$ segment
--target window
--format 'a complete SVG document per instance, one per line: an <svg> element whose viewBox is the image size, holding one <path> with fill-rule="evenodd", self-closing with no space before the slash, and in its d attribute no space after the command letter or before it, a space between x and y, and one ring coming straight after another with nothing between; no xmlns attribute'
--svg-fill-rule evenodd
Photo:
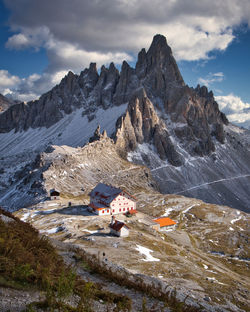
<svg viewBox="0 0 250 312"><path fill-rule="evenodd" d="M131 210L133 210L133 207L131 207Z"/></svg>
<svg viewBox="0 0 250 312"><path fill-rule="evenodd" d="M109 213L109 209L108 208L107 213Z"/></svg>
<svg viewBox="0 0 250 312"><path fill-rule="evenodd" d="M127 208L127 211L129 211L129 208Z"/></svg>
<svg viewBox="0 0 250 312"><path fill-rule="evenodd" d="M119 212L121 212L121 208L120 207Z"/></svg>
<svg viewBox="0 0 250 312"><path fill-rule="evenodd" d="M123 211L125 211L125 208L123 208Z"/></svg>
<svg viewBox="0 0 250 312"><path fill-rule="evenodd" d="M104 210L102 210L102 213L104 213Z"/></svg>
<svg viewBox="0 0 250 312"><path fill-rule="evenodd" d="M115 212L115 209L113 209L112 212Z"/></svg>

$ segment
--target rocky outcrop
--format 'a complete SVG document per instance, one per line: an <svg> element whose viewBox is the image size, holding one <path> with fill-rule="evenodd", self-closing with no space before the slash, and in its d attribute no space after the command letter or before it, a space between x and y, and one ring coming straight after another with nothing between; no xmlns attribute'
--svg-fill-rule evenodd
<svg viewBox="0 0 250 312"><path fill-rule="evenodd" d="M130 99L135 89L139 87L139 82L138 78L135 73L135 69L129 66L129 65L125 60L122 65L119 82L118 82L115 95L114 96L114 103L117 105L128 102Z"/></svg>
<svg viewBox="0 0 250 312"><path fill-rule="evenodd" d="M108 137L107 134L106 130L104 130L101 134L100 130L100 126L99 124L95 131L92 137L90 137L89 142L90 143L97 141L99 141L103 139L106 139Z"/></svg>
<svg viewBox="0 0 250 312"><path fill-rule="evenodd" d="M117 123L117 131L115 139L117 148L122 156L126 156L126 152L135 150L138 144L147 143L154 144L161 159L168 159L169 162L174 165L181 165L182 161L181 157L175 149L163 120L159 118L155 110L154 106L146 95L145 89L140 89L138 93L130 100L126 114L119 119Z"/></svg>

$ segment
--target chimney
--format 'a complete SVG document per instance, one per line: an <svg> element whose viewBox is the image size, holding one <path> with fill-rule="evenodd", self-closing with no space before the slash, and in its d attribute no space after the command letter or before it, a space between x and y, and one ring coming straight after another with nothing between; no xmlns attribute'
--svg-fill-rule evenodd
<svg viewBox="0 0 250 312"><path fill-rule="evenodd" d="M111 226L114 224L115 220L115 216L112 215L111 220Z"/></svg>

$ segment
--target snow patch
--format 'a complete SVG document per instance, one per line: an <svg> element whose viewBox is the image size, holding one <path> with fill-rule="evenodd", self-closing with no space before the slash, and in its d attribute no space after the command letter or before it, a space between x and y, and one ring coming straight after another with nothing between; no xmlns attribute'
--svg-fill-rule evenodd
<svg viewBox="0 0 250 312"><path fill-rule="evenodd" d="M166 208L165 211L165 213L161 216L165 217L164 216L166 217L170 215L168 214L172 213L170 212L174 210L172 207L170 208Z"/></svg>
<svg viewBox="0 0 250 312"><path fill-rule="evenodd" d="M231 219L231 224L233 224L243 218L242 217L241 215L240 217L236 218L232 220Z"/></svg>
<svg viewBox="0 0 250 312"><path fill-rule="evenodd" d="M145 247L138 245L136 245L136 250L140 252L139 253L143 255L146 259L141 259L146 262L155 261L160 261L160 259L156 258L151 255L151 251L152 253L153 251Z"/></svg>
<svg viewBox="0 0 250 312"><path fill-rule="evenodd" d="M193 205L192 205L184 210L183 209L182 214L184 214L188 212L189 210L195 206L197 205L195 204Z"/></svg>
<svg viewBox="0 0 250 312"><path fill-rule="evenodd" d="M30 216L30 212L26 212L28 213L24 213L22 217L21 216L20 220L25 222L28 218Z"/></svg>
<svg viewBox="0 0 250 312"><path fill-rule="evenodd" d="M48 230L41 230L38 232L43 233L50 234L54 234L58 232L63 230L62 227L58 226L60 227L53 228Z"/></svg>
<svg viewBox="0 0 250 312"><path fill-rule="evenodd" d="M82 231L87 232L91 234L94 234L100 232L97 230L92 231L87 229L82 229Z"/></svg>

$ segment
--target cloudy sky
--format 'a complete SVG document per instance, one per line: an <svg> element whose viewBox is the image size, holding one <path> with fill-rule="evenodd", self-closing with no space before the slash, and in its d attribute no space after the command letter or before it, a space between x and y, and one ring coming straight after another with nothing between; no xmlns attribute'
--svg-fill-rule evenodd
<svg viewBox="0 0 250 312"><path fill-rule="evenodd" d="M186 83L195 87L198 83L206 86L214 92L222 110L227 113L230 120L244 126L250 126L250 0L107 0L0 0L0 93L18 98L24 101L34 99L55 85L70 70L78 73L92 62L96 62L99 67L103 64L109 64L112 60L119 66L124 59L134 66L137 54L142 47L148 48L154 35L158 33L165 35L172 49Z"/></svg>

